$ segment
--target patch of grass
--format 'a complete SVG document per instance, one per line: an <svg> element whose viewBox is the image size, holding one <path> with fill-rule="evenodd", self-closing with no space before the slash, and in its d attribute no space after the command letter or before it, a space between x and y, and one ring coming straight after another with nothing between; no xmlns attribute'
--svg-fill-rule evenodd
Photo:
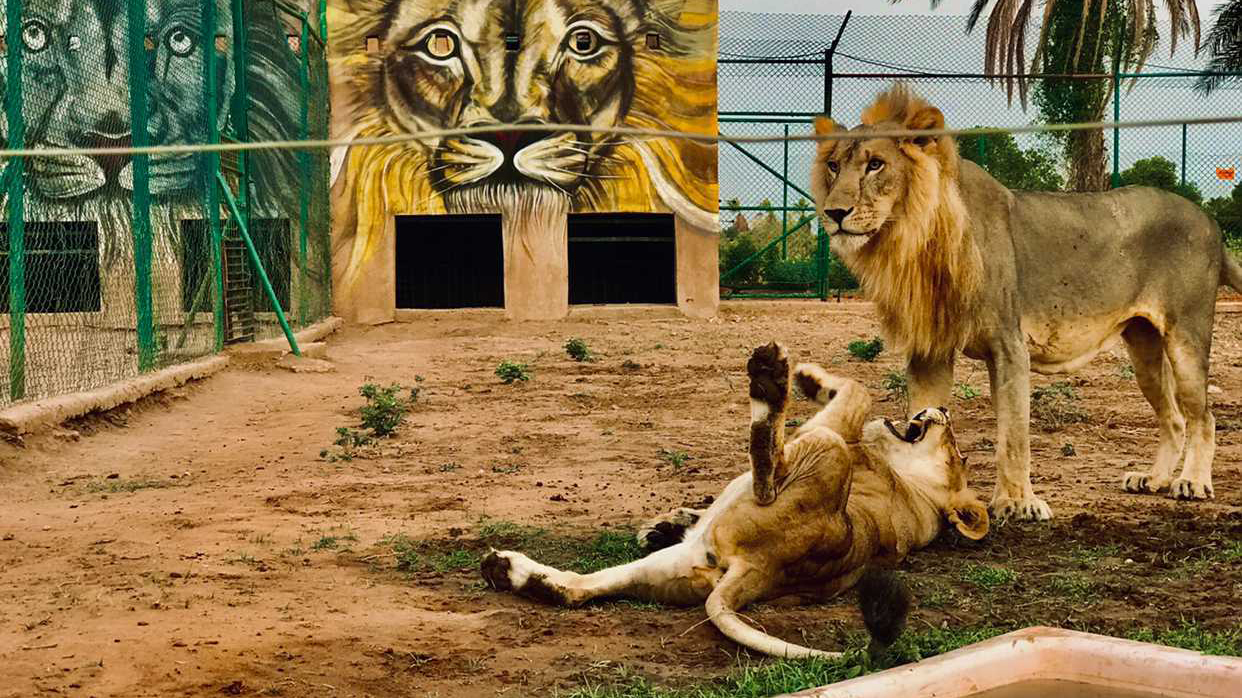
<svg viewBox="0 0 1242 698"><path fill-rule="evenodd" d="M1103 559L1121 557L1121 547L1116 544L1106 544L1095 546L1076 545L1068 550L1068 559L1082 566L1087 567L1093 566Z"/></svg>
<svg viewBox="0 0 1242 698"><path fill-rule="evenodd" d="M661 457L672 465L674 469L681 469L687 461L692 459L687 452L677 450L661 449L660 453Z"/></svg>
<svg viewBox="0 0 1242 698"><path fill-rule="evenodd" d="M1075 447L1072 443L1066 442L1068 443L1063 444L1060 450L1061 457L1072 457L1077 455Z"/></svg>
<svg viewBox="0 0 1242 698"><path fill-rule="evenodd" d="M1078 602L1087 601L1095 595L1097 589L1095 584L1090 578L1080 573L1066 572L1055 574L1048 578L1047 587L1050 592L1058 596L1064 597Z"/></svg>
<svg viewBox="0 0 1242 698"><path fill-rule="evenodd" d="M166 480L142 476L133 479L113 478L106 478L102 480L92 481L85 484L85 491L91 493L129 493L146 489L158 489L172 487L173 483Z"/></svg>
<svg viewBox="0 0 1242 698"><path fill-rule="evenodd" d="M594 360L592 353L584 340L580 338L570 338L564 346L567 355L574 360L580 362L589 362Z"/></svg>
<svg viewBox="0 0 1242 698"><path fill-rule="evenodd" d="M406 416L418 398L420 387L409 388L409 398L403 398L400 393L407 388L397 383L384 386L369 383L361 386L359 392L366 400L366 404L361 408L362 425L365 429L369 429L372 437L381 438L392 435L404 421Z"/></svg>
<svg viewBox="0 0 1242 698"><path fill-rule="evenodd" d="M1134 379L1136 375L1135 370L1132 364L1127 363L1120 366L1118 372L1121 378L1128 380Z"/></svg>
<svg viewBox="0 0 1242 698"><path fill-rule="evenodd" d="M1228 543L1219 551L1218 556L1221 560L1228 562L1242 562L1242 540L1235 540Z"/></svg>
<svg viewBox="0 0 1242 698"><path fill-rule="evenodd" d="M1087 422L1090 418L1087 412L1078 404L1080 399L1073 387L1066 382L1058 382L1038 388L1032 391L1030 409L1031 419L1047 432L1058 431L1071 424Z"/></svg>
<svg viewBox="0 0 1242 698"><path fill-rule="evenodd" d="M982 590L990 590L1011 584L1017 580L1018 575L1014 570L1004 567L971 563L966 566L961 575L962 580L972 584Z"/></svg>
<svg viewBox="0 0 1242 698"><path fill-rule="evenodd" d="M961 400L968 401L979 397L980 393L971 385L963 383L956 383L953 392L954 396Z"/></svg>
<svg viewBox="0 0 1242 698"><path fill-rule="evenodd" d="M797 428L801 426L807 420L800 418L791 418L786 420L785 426L788 428Z"/></svg>
<svg viewBox="0 0 1242 698"><path fill-rule="evenodd" d="M908 412L909 393L908 380L906 374L902 371L890 370L881 381L881 387L888 393L890 397L898 401L902 404L902 412Z"/></svg>
<svg viewBox="0 0 1242 698"><path fill-rule="evenodd" d="M347 531L345 533L322 536L311 545L311 550L316 551L336 550L340 548L342 541L349 542L356 542L358 539L354 533Z"/></svg>
<svg viewBox="0 0 1242 698"><path fill-rule="evenodd" d="M518 472L522 469L522 464L496 464L491 467L491 472L499 474L513 474Z"/></svg>
<svg viewBox="0 0 1242 698"><path fill-rule="evenodd" d="M527 364L508 360L505 360L500 362L495 370L495 375L500 378L504 384L511 384L515 382L524 382L529 381L532 375L531 367Z"/></svg>
<svg viewBox="0 0 1242 698"><path fill-rule="evenodd" d="M847 346L848 353L855 358L864 361L870 362L875 360L884 350L884 344L882 339L878 337L874 337L870 340L858 339L851 341Z"/></svg>
<svg viewBox="0 0 1242 698"><path fill-rule="evenodd" d="M462 466L457 463L453 462L439 465L438 471L442 473L446 473L455 471L461 469Z"/></svg>
<svg viewBox="0 0 1242 698"><path fill-rule="evenodd" d="M1127 633L1124 637L1133 640L1158 644L1200 652L1205 654L1223 656L1242 656L1242 625L1220 631L1205 630L1197 622L1183 620L1175 627L1162 630L1147 628L1140 628Z"/></svg>

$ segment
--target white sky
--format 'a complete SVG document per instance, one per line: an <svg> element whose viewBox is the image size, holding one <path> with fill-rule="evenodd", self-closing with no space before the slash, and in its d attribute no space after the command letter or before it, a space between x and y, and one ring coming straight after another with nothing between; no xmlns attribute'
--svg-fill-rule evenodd
<svg viewBox="0 0 1242 698"><path fill-rule="evenodd" d="M930 13L929 0L905 0L894 6L885 0L719 0L719 9L759 12L842 14L847 10L852 10L857 14L915 14ZM974 0L944 0L937 8L936 13L951 14L967 14ZM1196 0L1204 30L1210 27L1213 8L1223 0ZM1157 6L1158 13L1164 13L1162 3Z"/></svg>

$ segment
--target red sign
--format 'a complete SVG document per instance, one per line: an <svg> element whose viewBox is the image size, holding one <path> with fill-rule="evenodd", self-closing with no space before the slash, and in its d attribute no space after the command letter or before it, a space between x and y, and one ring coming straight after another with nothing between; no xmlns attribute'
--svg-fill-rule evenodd
<svg viewBox="0 0 1242 698"><path fill-rule="evenodd" d="M1235 168L1231 167L1225 168L1219 166L1216 170L1216 175L1219 180L1229 180L1231 181L1235 179Z"/></svg>

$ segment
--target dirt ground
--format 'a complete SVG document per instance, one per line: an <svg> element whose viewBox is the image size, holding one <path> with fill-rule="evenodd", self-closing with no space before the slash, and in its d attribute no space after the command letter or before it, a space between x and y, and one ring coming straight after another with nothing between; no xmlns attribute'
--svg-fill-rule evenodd
<svg viewBox="0 0 1242 698"><path fill-rule="evenodd" d="M436 695L440 696L551 695L622 667L673 685L720 675L737 665L737 649L702 621L702 610L615 603L561 611L484 588L475 567L479 553L506 536L593 554L602 530L625 534L644 519L713 494L745 467L748 409L743 366L751 347L777 337L800 359L814 360L872 386L880 413L897 417L900 403L881 386L899 362L888 352L869 364L848 357L846 343L878 333L869 309L856 303L733 302L711 323L647 312L547 323L511 324L490 313L429 314L412 323L346 329L328 341L333 373L293 373L270 366L238 366L197 385L21 443L0 444L0 696ZM1035 488L1055 510L1052 524L1004 525L977 545L947 536L903 566L918 601L910 629L1053 624L1119 633L1192 621L1207 629L1239 628L1242 586L1242 313L1218 314L1211 372L1218 434L1214 502L1186 503L1123 494L1121 472L1146 466L1157 446L1153 420L1119 347L1070 378L1067 411L1084 418L1052 433L1033 429ZM365 382L418 384L420 399L397 435L349 460L335 459L337 427L358 425L359 386ZM993 483L995 423L982 364L959 364L955 422L974 469L972 485L986 497ZM819 607L762 606L747 615L778 636L831 649L862 628L851 598ZM504 358L531 364L531 381L504 386L492 372ZM569 337L584 337L597 360L577 364L561 348ZM793 416L806 417L811 405L800 400Z"/></svg>

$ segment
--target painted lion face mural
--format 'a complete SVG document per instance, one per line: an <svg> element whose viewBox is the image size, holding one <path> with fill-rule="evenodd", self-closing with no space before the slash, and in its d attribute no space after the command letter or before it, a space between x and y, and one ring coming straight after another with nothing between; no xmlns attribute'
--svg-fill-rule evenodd
<svg viewBox="0 0 1242 698"><path fill-rule="evenodd" d="M701 0L333 0L331 17L333 83L343 88L333 104L337 136L381 136L502 123L542 125L559 123L715 132L715 2ZM348 258L351 273L374 251L385 216L391 213L508 212L542 208L577 211L668 211L705 230L716 230L716 148L710 144L577 133L549 128L380 146L361 146L335 155L334 172L345 171L355 193L356 229L336 241Z"/></svg>
<svg viewBox="0 0 1242 698"><path fill-rule="evenodd" d="M130 92L132 81L129 59L129 25L126 0L26 0L21 20L23 105L27 147L41 148L129 147L133 142ZM147 142L152 145L199 143L207 141L207 104L203 98L204 70L203 42L220 36L223 49L213 52L217 65L217 126L226 130L234 87L232 17L228 0L217 1L218 26L205 31L201 21L202 0L147 0ZM99 222L105 261L111 263L127 251L134 181L131 157L68 155L30 157L26 168L27 218L32 221L85 220ZM297 136L297 59L285 41L286 30L271 11L261 11L250 22L249 119L252 140L284 139ZM204 157L193 154L158 154L150 157L150 188L157 257L177 256L176 220L203 217ZM295 167L292 154L267 151L251 157L262 209L297 210L281 200ZM0 92L9 82L6 57L0 53ZM8 142L8 123L0 115L0 144Z"/></svg>

